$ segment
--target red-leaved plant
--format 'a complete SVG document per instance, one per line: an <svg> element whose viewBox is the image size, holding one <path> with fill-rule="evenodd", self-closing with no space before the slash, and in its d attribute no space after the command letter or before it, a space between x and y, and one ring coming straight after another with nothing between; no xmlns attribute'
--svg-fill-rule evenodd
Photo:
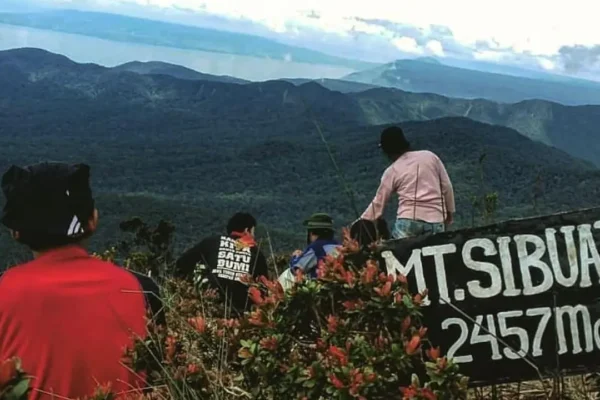
<svg viewBox="0 0 600 400"><path fill-rule="evenodd" d="M457 365L440 354L440 350L428 343L426 327L422 326L420 308L425 293L409 293L405 276L394 278L381 272L377 261L358 247L345 230L344 243L337 257L329 256L319 265L317 279L309 279L300 274L296 275L296 284L286 293L277 280L262 278L257 280L247 279L252 310L240 318L231 318L215 290L194 288L191 283L168 279L163 288L168 328L150 326L148 338L136 340L135 346L126 352L124 362L136 371L145 372L150 391L129 394L126 398L147 399L304 399L308 400L333 399L424 399L429 400L466 399L468 379L459 374ZM107 400L115 397L108 387L102 387L90 398ZM110 258L111 254L105 253L102 258Z"/></svg>
<svg viewBox="0 0 600 400"><path fill-rule="evenodd" d="M420 305L426 293L410 294L405 276L394 277L381 273L377 261L370 259L358 269L349 261L359 246L346 235L339 257L328 256L319 266L316 281L297 274L296 285L285 294L278 282L262 278L257 281L247 280L251 287L249 293L255 307L244 320L238 356L241 360L241 375L245 384L258 398L329 399L382 399L395 398L418 399L450 399L465 398L468 380L459 374L457 366L441 355L439 349L431 346L426 339L427 328L420 324Z"/></svg>

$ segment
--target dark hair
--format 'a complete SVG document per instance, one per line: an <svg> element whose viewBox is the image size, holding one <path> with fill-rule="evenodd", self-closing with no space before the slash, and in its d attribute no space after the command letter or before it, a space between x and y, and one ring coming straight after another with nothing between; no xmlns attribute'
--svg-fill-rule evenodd
<svg viewBox="0 0 600 400"><path fill-rule="evenodd" d="M350 234L351 238L357 241L361 247L365 247L378 240L376 225L373 221L362 219L360 219L351 226L350 230Z"/></svg>
<svg viewBox="0 0 600 400"><path fill-rule="evenodd" d="M317 228L313 229L309 229L308 231L308 235L313 234L317 236L319 240L332 240L334 237L334 230L328 229L322 229Z"/></svg>
<svg viewBox="0 0 600 400"><path fill-rule="evenodd" d="M228 222L227 227L227 234L230 236L232 232L242 232L247 229L249 230L256 226L257 222L255 218L251 215L252 214L239 212L234 215Z"/></svg>
<svg viewBox="0 0 600 400"><path fill-rule="evenodd" d="M44 162L24 167L11 166L3 176L1 186L6 199L1 221L10 230L18 233L18 241L35 251L42 251L77 243L89 237L93 233L85 229L95 210L95 205L90 185L90 168L85 164L69 164L57 162Z"/></svg>
<svg viewBox="0 0 600 400"><path fill-rule="evenodd" d="M381 217L376 220L376 227L378 234L379 238L383 240L389 240L391 237L391 233L388 227L388 225L386 221Z"/></svg>
<svg viewBox="0 0 600 400"><path fill-rule="evenodd" d="M405 137L402 129L396 126L392 126L387 128L382 131L380 139L380 146L383 152L389 157L393 159L401 156L405 153L410 150L410 144Z"/></svg>
<svg viewBox="0 0 600 400"><path fill-rule="evenodd" d="M92 232L87 231L82 235L75 237L71 237L63 235L54 235L43 232L39 232L24 230L18 232L18 242L29 247L32 251L39 252L50 250L79 243L88 238L92 235ZM80 216L86 215L84 224L87 224L93 214L94 208L92 207L91 211Z"/></svg>

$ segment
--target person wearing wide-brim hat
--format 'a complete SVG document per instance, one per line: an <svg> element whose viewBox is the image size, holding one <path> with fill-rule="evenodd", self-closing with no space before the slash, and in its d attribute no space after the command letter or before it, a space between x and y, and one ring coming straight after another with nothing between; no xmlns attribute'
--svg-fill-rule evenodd
<svg viewBox="0 0 600 400"><path fill-rule="evenodd" d="M455 212L455 203L453 189L449 176L442 162L437 155L430 151L424 150L417 151L412 149L401 128L393 126L382 130L379 146L391 163L382 176L380 185L374 198L360 218L374 221L381 217L392 194L397 193L399 202L396 220L392 230L393 239L399 239L427 234L433 234L444 231L453 221L453 216Z"/></svg>
<svg viewBox="0 0 600 400"><path fill-rule="evenodd" d="M303 224L306 228L307 232L307 246L304 251L298 249L293 253L289 269L283 273L286 275L294 275L298 269L302 270L306 276L316 278L318 263L329 254L335 254L340 244L335 238L334 220L328 214L322 213L315 213L305 220Z"/></svg>

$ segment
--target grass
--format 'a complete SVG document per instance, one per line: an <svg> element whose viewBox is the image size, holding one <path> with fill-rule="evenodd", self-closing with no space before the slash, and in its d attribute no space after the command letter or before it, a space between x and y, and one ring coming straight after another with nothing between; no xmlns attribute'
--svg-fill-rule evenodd
<svg viewBox="0 0 600 400"><path fill-rule="evenodd" d="M560 389L556 387L557 382L551 379L546 379L543 385L540 381L530 381L483 387L471 390L469 394L469 399L478 400L496 399L519 400L558 399L585 400L590 400L597 399L599 394L598 388L587 380L585 375L576 375L563 378L563 382Z"/></svg>

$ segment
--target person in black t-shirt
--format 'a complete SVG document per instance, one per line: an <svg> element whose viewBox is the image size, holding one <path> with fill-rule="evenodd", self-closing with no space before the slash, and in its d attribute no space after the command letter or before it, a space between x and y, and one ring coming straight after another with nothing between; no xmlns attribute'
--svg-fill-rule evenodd
<svg viewBox="0 0 600 400"><path fill-rule="evenodd" d="M237 213L229 221L227 227L227 235L217 235L206 238L194 247L185 252L177 261L174 276L180 278L193 281L197 288L202 284L206 282L209 286L218 290L230 309L238 314L250 309L251 303L248 298L248 286L240 280L245 274L256 278L260 276L268 276L267 262L257 245L254 238L255 230L257 224L255 219L252 215L245 213Z"/></svg>

